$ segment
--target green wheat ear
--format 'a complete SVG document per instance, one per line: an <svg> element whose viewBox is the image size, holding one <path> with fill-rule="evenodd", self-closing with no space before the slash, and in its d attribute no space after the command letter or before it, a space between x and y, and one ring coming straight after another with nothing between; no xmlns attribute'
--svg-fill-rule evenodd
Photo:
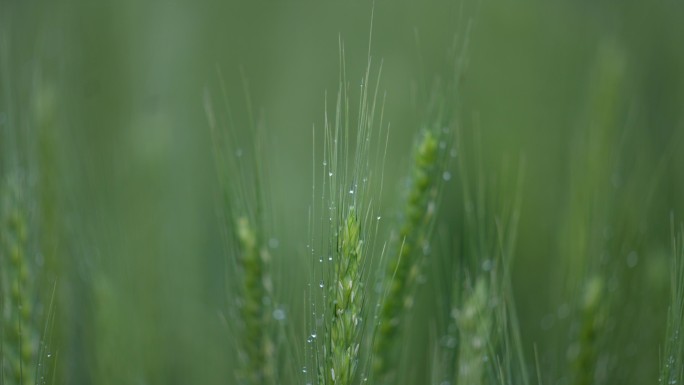
<svg viewBox="0 0 684 385"><path fill-rule="evenodd" d="M684 326L684 227L682 227L679 233L675 235L673 223L672 228L672 257L670 305L668 311L666 338L660 370L659 384L680 384L684 379L684 343L682 340L682 334Z"/></svg>
<svg viewBox="0 0 684 385"><path fill-rule="evenodd" d="M31 273L27 259L27 244L28 238L26 213L22 200L23 196L15 181L11 180L3 185L0 192L2 198L0 210L1 224L0 241L2 245L0 252L2 307L2 357L3 383L21 385L33 384L36 370L36 349L38 333L33 320L33 298L30 291Z"/></svg>
<svg viewBox="0 0 684 385"><path fill-rule="evenodd" d="M599 275L595 275L585 283L583 297L581 304L581 326L578 338L574 345L577 349L577 354L573 361L575 378L573 383L579 385L588 385L594 383L594 373L599 351L597 345L597 339L601 335L605 317L605 312L603 309L606 305L603 278Z"/></svg>
<svg viewBox="0 0 684 385"><path fill-rule="evenodd" d="M364 291L360 269L363 256L363 243L360 239L361 230L355 209L351 208L342 227L337 247L338 251L333 274L334 280L330 290L333 298L332 315L330 331L330 348L331 352L328 365L329 372L323 374L329 378L332 384L350 384L355 375L359 359L359 334L362 308L364 300Z"/></svg>
<svg viewBox="0 0 684 385"><path fill-rule="evenodd" d="M427 239L428 231L434 215L434 209L429 205L435 194L437 182L436 172L438 153L438 140L432 132L426 131L415 152L409 195L404 210L403 220L400 225L399 238L394 254L389 256L388 264L382 281L386 291L381 305L373 352L373 371L377 383L390 383L397 349L397 339L402 317L407 309L412 305L412 290L418 274L421 251Z"/></svg>
<svg viewBox="0 0 684 385"><path fill-rule="evenodd" d="M233 135L234 126L223 127L213 110L211 98L207 90L205 97L205 108L212 140L214 160L221 197L220 205L222 209L220 220L229 241L229 249L235 257L235 269L230 271L229 279L234 280L236 286L232 286L238 299L237 313L234 320L239 326L236 337L238 348L239 368L236 372L239 383L256 384L276 384L278 366L273 319L267 303L273 296L273 286L270 273L271 256L266 246L266 232L264 207L267 206L264 172L259 154L262 138L257 135L252 143L254 152L247 156L248 161L231 155L242 149L232 148L235 144L227 139Z"/></svg>
<svg viewBox="0 0 684 385"><path fill-rule="evenodd" d="M246 363L243 375L252 384L274 383L274 345L268 332L269 328L268 313L264 311L263 300L268 293L268 286L266 280L265 265L268 255L265 250L260 250L258 234L247 217L239 217L236 224L239 249L239 263L242 268L241 299L241 316L244 327L243 343L241 345Z"/></svg>
<svg viewBox="0 0 684 385"><path fill-rule="evenodd" d="M452 316L455 320L462 340L459 345L457 375L457 384L479 385L483 383L485 370L486 357L489 347L492 330L493 320L492 308L488 305L490 292L485 278L479 277L472 291L465 298L462 308L453 311Z"/></svg>

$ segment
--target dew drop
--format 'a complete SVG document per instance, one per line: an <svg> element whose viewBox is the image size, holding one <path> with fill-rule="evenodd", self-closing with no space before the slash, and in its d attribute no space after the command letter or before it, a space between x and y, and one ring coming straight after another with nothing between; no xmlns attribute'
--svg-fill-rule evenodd
<svg viewBox="0 0 684 385"><path fill-rule="evenodd" d="M448 171L444 171L442 177L444 181L449 181L451 178L451 173Z"/></svg>
<svg viewBox="0 0 684 385"><path fill-rule="evenodd" d="M333 172L328 172L329 177L332 177L333 176Z"/></svg>
<svg viewBox="0 0 684 385"><path fill-rule="evenodd" d="M279 309L275 309L272 314L274 319L280 321L284 320L286 317L285 311L283 309L277 308Z"/></svg>
<svg viewBox="0 0 684 385"><path fill-rule="evenodd" d="M325 288L323 287L325 286L323 281L321 280L319 284L320 289L321 288Z"/></svg>
<svg viewBox="0 0 684 385"><path fill-rule="evenodd" d="M482 263L482 269L485 271L490 271L492 268L492 263L490 259L485 259Z"/></svg>

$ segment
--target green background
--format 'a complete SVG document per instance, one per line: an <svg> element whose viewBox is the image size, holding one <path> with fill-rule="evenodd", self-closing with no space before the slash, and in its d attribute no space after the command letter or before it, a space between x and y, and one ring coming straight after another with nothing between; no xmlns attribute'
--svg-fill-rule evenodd
<svg viewBox="0 0 684 385"><path fill-rule="evenodd" d="M210 93L219 114L231 110L237 138L245 136L253 119L263 126L265 145L258 155L266 161L273 237L278 240L273 271L278 299L288 312L292 333L286 342L292 354L285 383L297 383L305 341L303 305L309 274L307 216L311 200L313 127L321 133L326 94L336 94L339 74L339 38L344 41L348 77L354 90L365 72L372 16L372 59L383 62L381 89L386 92L385 121L391 123L381 211L390 226L400 206L402 180L410 166L408 157L433 85L449 81L456 65L449 51L455 41L466 59L456 100L448 100L465 132L479 132L481 142L471 151L480 155L487 175L508 174L524 159L525 173L513 281L526 357L532 364L536 345L545 383L562 383L569 323L559 319L559 308L580 296L559 279L572 260L573 229L586 230L600 244L579 258L600 261L613 302L605 346L609 383L640 384L657 381L668 302L671 215L677 223L684 215L684 4L673 1L375 1L212 2L150 1L74 1L52 2L3 0L0 4L0 95L2 171L23 167L38 187L35 198L49 209L40 230L55 234L44 256L48 269L41 284L48 291L56 283L56 318L52 346L58 359L58 383L167 384L230 383L236 349L221 315L230 296L223 272L227 260L216 215L217 184L203 95ZM407 383L424 383L430 362L427 325L437 316L429 282L418 290L425 302L412 324L412 354L417 366ZM443 226L458 222L463 204L456 197L458 177L447 182L438 221ZM230 108L219 96L222 75ZM515 193L502 187L501 196Z"/></svg>

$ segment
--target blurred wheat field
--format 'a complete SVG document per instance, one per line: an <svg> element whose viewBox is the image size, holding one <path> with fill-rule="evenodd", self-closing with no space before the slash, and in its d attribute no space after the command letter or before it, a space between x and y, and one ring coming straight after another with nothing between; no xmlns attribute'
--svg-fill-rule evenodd
<svg viewBox="0 0 684 385"><path fill-rule="evenodd" d="M684 23L684 6L677 3L468 0L448 1L144 2L26 1L0 0L0 384L609 384L680 383L684 378L682 328L684 213Z"/></svg>

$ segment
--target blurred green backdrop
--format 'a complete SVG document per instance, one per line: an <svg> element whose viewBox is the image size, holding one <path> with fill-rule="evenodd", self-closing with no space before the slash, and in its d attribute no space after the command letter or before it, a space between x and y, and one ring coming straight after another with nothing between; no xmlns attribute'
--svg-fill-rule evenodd
<svg viewBox="0 0 684 385"><path fill-rule="evenodd" d="M43 252L49 267L46 288L57 282L57 318L52 345L59 352L58 383L230 383L232 347L220 314L227 304L223 268L226 262L215 214L216 180L202 95L207 91L219 96L222 75L238 138L253 118L265 127L266 149L261 155L268 166L274 237L278 239L274 273L283 305L294 315L301 309L307 282L307 211L311 201L312 126L322 127L326 93L336 93L339 71L338 38L344 41L348 78L354 83L364 75L373 13L371 57L383 63L381 89L386 91L385 120L391 123L383 201L383 214L392 219L401 197L395 194L408 165L406 157L422 119L422 110L434 83L451 77L455 64L449 48L468 40L458 100L452 101L464 131L479 133L481 142L474 150L492 175L523 157L525 174L513 281L526 353L531 362L535 344L551 384L562 375L554 366L565 331L562 306L574 300L562 277L572 249L558 250L572 231L575 195L600 193L599 205L586 210L604 219L594 227L610 245L586 258L609 258L608 289L621 295L610 333L622 366L609 383L641 384L657 380L668 299L671 214L677 221L684 217L684 44L684 4L673 1L388 1L220 1L69 1L53 2L2 0L0 7L0 120L3 173L17 165L35 171L45 207L54 207L43 226L53 226L55 235ZM449 195L459 187L448 183L439 220L444 226L459 219L461 202ZM303 330L304 317L293 316L294 330ZM410 380L420 384L424 367ZM428 334L418 328L416 340Z"/></svg>

